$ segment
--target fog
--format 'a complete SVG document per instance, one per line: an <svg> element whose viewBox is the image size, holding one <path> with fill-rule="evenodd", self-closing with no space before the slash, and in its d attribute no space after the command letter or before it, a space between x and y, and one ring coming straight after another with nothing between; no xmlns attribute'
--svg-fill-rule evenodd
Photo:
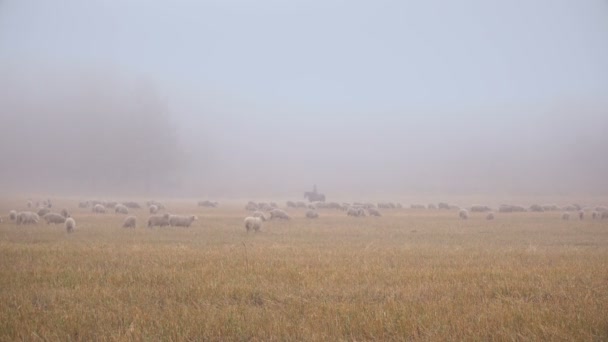
<svg viewBox="0 0 608 342"><path fill-rule="evenodd" d="M154 196L231 198L252 197L295 197L315 185L329 196L470 195L608 195L608 5L605 1L453 2L355 1L178 1L169 3L146 1L9 1L0 1L0 193L105 196Z"/></svg>

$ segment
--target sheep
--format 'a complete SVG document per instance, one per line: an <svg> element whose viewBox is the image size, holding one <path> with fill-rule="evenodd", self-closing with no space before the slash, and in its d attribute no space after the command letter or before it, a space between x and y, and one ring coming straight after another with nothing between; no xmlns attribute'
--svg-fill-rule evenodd
<svg viewBox="0 0 608 342"><path fill-rule="evenodd" d="M141 207L138 203L130 201L128 202L123 202L123 205L127 207L127 208L134 209L140 209Z"/></svg>
<svg viewBox="0 0 608 342"><path fill-rule="evenodd" d="M529 209L530 212L544 212L545 210L541 205L537 204L534 204L530 206Z"/></svg>
<svg viewBox="0 0 608 342"><path fill-rule="evenodd" d="M280 219L289 220L290 218L290 216L284 211L280 209L272 209L270 212L270 220L275 219Z"/></svg>
<svg viewBox="0 0 608 342"><path fill-rule="evenodd" d="M245 218L244 222L247 233L253 228L254 232L258 232L261 228L262 226L262 222L261 218L257 217L252 217L250 216Z"/></svg>
<svg viewBox="0 0 608 342"><path fill-rule="evenodd" d="M26 203L27 208L31 208L33 204L31 200L28 200Z"/></svg>
<svg viewBox="0 0 608 342"><path fill-rule="evenodd" d="M516 205L502 204L499 208L499 212L507 213L518 212L525 212L526 210L524 207Z"/></svg>
<svg viewBox="0 0 608 342"><path fill-rule="evenodd" d="M115 209L118 204L117 202L113 201L112 202L108 202L101 204L108 209Z"/></svg>
<svg viewBox="0 0 608 342"><path fill-rule="evenodd" d="M555 211L559 210L559 207L555 204L545 204L541 206L544 211Z"/></svg>
<svg viewBox="0 0 608 342"><path fill-rule="evenodd" d="M598 206L594 209L598 212L603 212L608 211L608 208L603 206Z"/></svg>
<svg viewBox="0 0 608 342"><path fill-rule="evenodd" d="M278 209L278 206L276 202L271 202L269 203L270 207L271 207L275 209Z"/></svg>
<svg viewBox="0 0 608 342"><path fill-rule="evenodd" d="M165 206L159 202L152 200L146 202L146 205L149 207L153 205L158 206L156 207L160 210L165 209Z"/></svg>
<svg viewBox="0 0 608 342"><path fill-rule="evenodd" d="M490 207L483 205L472 205L470 209L471 212L490 212L492 209Z"/></svg>
<svg viewBox="0 0 608 342"><path fill-rule="evenodd" d="M78 207L81 208L88 208L90 205L89 201L81 201L80 203L79 201Z"/></svg>
<svg viewBox="0 0 608 342"><path fill-rule="evenodd" d="M170 215L169 214L165 214L163 215L154 215L149 217L148 220L147 225L150 229L151 228L155 226L163 227L165 226L169 226L169 219Z"/></svg>
<svg viewBox="0 0 608 342"><path fill-rule="evenodd" d="M122 204L117 204L115 208L115 213L124 214L128 215L129 213L129 209L128 207Z"/></svg>
<svg viewBox="0 0 608 342"><path fill-rule="evenodd" d="M287 207L290 208L296 208L296 206L295 202L291 201L287 201L286 204Z"/></svg>
<svg viewBox="0 0 608 342"><path fill-rule="evenodd" d="M309 219L315 219L319 217L319 214L316 212L312 210L308 210L310 211L307 211L305 217Z"/></svg>
<svg viewBox="0 0 608 342"><path fill-rule="evenodd" d="M122 228L136 228L136 217L134 216L127 216L123 222Z"/></svg>
<svg viewBox="0 0 608 342"><path fill-rule="evenodd" d="M434 210L438 208L437 207L435 204L430 204L426 207L429 209L430 209Z"/></svg>
<svg viewBox="0 0 608 342"><path fill-rule="evenodd" d="M450 205L444 202L440 202L439 204L438 202L438 209L450 209Z"/></svg>
<svg viewBox="0 0 608 342"><path fill-rule="evenodd" d="M296 207L299 208L307 208L307 206L305 202L299 201L297 202L296 203Z"/></svg>
<svg viewBox="0 0 608 342"><path fill-rule="evenodd" d="M70 217L65 220L65 226L67 233L72 233L76 228L76 224L74 219Z"/></svg>
<svg viewBox="0 0 608 342"><path fill-rule="evenodd" d="M592 219L594 220L598 218L599 218L599 213L597 211L593 211L592 214Z"/></svg>
<svg viewBox="0 0 608 342"><path fill-rule="evenodd" d="M67 209L64 208L60 213L64 218L67 218L71 216L69 212L68 213Z"/></svg>
<svg viewBox="0 0 608 342"><path fill-rule="evenodd" d="M493 212L489 212L486 217L486 220L494 220L495 217Z"/></svg>
<svg viewBox="0 0 608 342"><path fill-rule="evenodd" d="M459 216L460 218L465 220L469 218L469 215L467 210L465 209L460 209L459 212Z"/></svg>
<svg viewBox="0 0 608 342"><path fill-rule="evenodd" d="M258 209L261 210L266 211L270 211L274 209L269 204L264 202L260 202L259 204L258 202Z"/></svg>
<svg viewBox="0 0 608 342"><path fill-rule="evenodd" d="M568 212L564 212L561 216L562 220L569 220L570 218L570 213Z"/></svg>
<svg viewBox="0 0 608 342"><path fill-rule="evenodd" d="M361 207L352 206L347 209L347 216L359 217L363 217L366 216L365 211L362 207Z"/></svg>
<svg viewBox="0 0 608 342"><path fill-rule="evenodd" d="M259 211L255 211L252 215L252 217L260 218L262 221L266 221L266 218L263 212Z"/></svg>
<svg viewBox="0 0 608 342"><path fill-rule="evenodd" d="M212 202L208 200L204 200L206 201L200 201L198 202L198 206L205 207L215 208L219 206L218 202Z"/></svg>
<svg viewBox="0 0 608 342"><path fill-rule="evenodd" d="M50 212L50 209L46 207L41 207L40 209L39 207L38 213L37 211L38 216L42 217L43 216Z"/></svg>
<svg viewBox="0 0 608 342"><path fill-rule="evenodd" d="M608 219L608 211L604 211L601 213L601 217L602 221L604 219Z"/></svg>
<svg viewBox="0 0 608 342"><path fill-rule="evenodd" d="M151 214L155 214L157 213L159 209L158 206L154 205L150 205L149 208L150 215Z"/></svg>
<svg viewBox="0 0 608 342"><path fill-rule="evenodd" d="M248 211L255 211L259 209L257 204L255 202L249 201L245 208Z"/></svg>
<svg viewBox="0 0 608 342"><path fill-rule="evenodd" d="M3 221L2 217L0 217L0 223L4 222Z"/></svg>
<svg viewBox="0 0 608 342"><path fill-rule="evenodd" d="M17 225L26 224L37 224L39 220L39 215L36 215L38 214L31 212L28 211L24 212L20 212L17 214L16 223Z"/></svg>
<svg viewBox="0 0 608 342"><path fill-rule="evenodd" d="M370 216L374 216L379 217L381 216L380 212L377 209L373 208L368 208L368 213Z"/></svg>
<svg viewBox="0 0 608 342"><path fill-rule="evenodd" d="M103 205L99 204L95 204L92 208L92 212L95 213L105 214L106 213L106 209Z"/></svg>
<svg viewBox="0 0 608 342"><path fill-rule="evenodd" d="M44 215L43 218L47 223L47 225L52 223L55 224L61 224L65 223L66 219L66 217L56 213L48 213Z"/></svg>
<svg viewBox="0 0 608 342"><path fill-rule="evenodd" d="M9 219L12 221L16 220L17 214L17 213L15 210L11 210L9 213Z"/></svg>
<svg viewBox="0 0 608 342"><path fill-rule="evenodd" d="M578 214L579 220L583 220L584 218L584 212L583 210L579 210Z"/></svg>
<svg viewBox="0 0 608 342"><path fill-rule="evenodd" d="M411 204L410 207L412 209L426 209L426 207L424 205L420 204Z"/></svg>
<svg viewBox="0 0 608 342"><path fill-rule="evenodd" d="M170 215L169 218L169 225L172 227L190 227L193 221L198 220L198 217L193 215L188 216L174 215Z"/></svg>

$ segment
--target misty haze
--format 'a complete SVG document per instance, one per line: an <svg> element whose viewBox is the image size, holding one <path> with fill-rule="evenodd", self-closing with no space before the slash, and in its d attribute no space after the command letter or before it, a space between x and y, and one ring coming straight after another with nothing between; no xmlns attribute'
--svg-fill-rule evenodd
<svg viewBox="0 0 608 342"><path fill-rule="evenodd" d="M608 340L606 283L608 266L608 9L607 1L431 1L185 1L0 1L0 289L0 340L561 340Z"/></svg>

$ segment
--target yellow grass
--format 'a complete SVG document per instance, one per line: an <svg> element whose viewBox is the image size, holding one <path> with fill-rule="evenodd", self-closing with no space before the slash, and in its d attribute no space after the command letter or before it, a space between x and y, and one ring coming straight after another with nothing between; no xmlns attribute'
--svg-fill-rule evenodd
<svg viewBox="0 0 608 342"><path fill-rule="evenodd" d="M349 218L341 212L321 209L319 220L305 220L303 210L291 210L292 222L267 222L259 234L246 234L242 222L246 213L240 206L206 209L196 207L195 202L167 203L173 213L194 213L200 217L191 228L145 229L144 222L148 216L145 210L134 211L138 217L137 230L120 229L123 215L94 215L84 209L76 209L76 201L61 201L55 206L70 208L79 228L69 236L61 226L16 226L7 219L9 209L24 209L21 202L2 201L0 207L4 223L0 224L0 341L33 340L154 340L173 341L196 340L309 340L328 341L351 340L608 340L608 221L561 221L559 213L498 214L495 222L482 219L485 215L473 213L468 221L458 220L456 211L384 210L381 218Z"/></svg>

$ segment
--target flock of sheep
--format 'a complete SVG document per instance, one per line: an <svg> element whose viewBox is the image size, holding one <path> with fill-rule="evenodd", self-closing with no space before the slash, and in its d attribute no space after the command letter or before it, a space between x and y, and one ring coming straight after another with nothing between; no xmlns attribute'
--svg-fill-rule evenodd
<svg viewBox="0 0 608 342"><path fill-rule="evenodd" d="M311 203L286 201L286 209L306 209L304 217L308 219L319 219L318 209L331 209L344 211L349 217L382 216L379 209L403 209L402 205L398 203L387 202L373 203L360 203L315 202ZM35 204L36 211L9 211L9 219L19 225L37 224L41 218L48 224L63 224L68 234L76 230L76 223L66 208L58 212L52 212L53 205L50 199ZM534 204L528 207L508 204L503 204L496 209L500 213L560 211L562 220L569 220L574 211L579 220L583 220L589 212L592 219L608 219L608 208L602 206L592 207L586 207L576 204L560 207L554 204L544 205ZM291 216L274 202L257 202L249 201L244 208L252 213L244 219L244 225L247 232L253 231L257 232L261 230L263 223L269 220L290 220ZM137 228L137 217L130 214L132 210L137 210L142 208L137 202L117 202L92 200L79 202L78 207L82 209L90 209L93 214L104 214L110 211L120 215L127 215L122 224L122 228ZM199 218L194 215L173 215L168 213L157 214L161 211L166 209L163 204L155 201L148 201L146 204L150 215L147 220L147 227L190 227L192 223ZM495 213L491 207L484 205L473 205L467 208L459 207L443 202L434 205L411 204L410 209L449 210L457 210L459 219L467 220L471 213L484 213L487 220L495 220ZM219 202L199 201L198 206L210 208L218 208ZM30 199L26 204L30 210L34 205Z"/></svg>

